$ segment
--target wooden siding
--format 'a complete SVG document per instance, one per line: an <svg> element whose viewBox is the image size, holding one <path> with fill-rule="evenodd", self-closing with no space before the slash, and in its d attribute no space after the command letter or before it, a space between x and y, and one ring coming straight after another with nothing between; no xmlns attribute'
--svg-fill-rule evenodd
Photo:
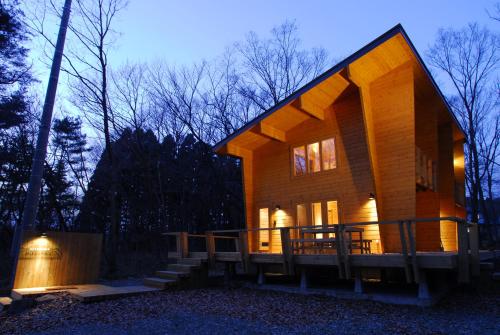
<svg viewBox="0 0 500 335"><path fill-rule="evenodd" d="M48 232L46 238L40 237L39 233L29 232L25 232L20 257L18 264L15 281L14 288L24 288L87 284L96 282L98 278L100 261L102 238L101 234L70 233L54 232Z"/></svg>
<svg viewBox="0 0 500 335"><path fill-rule="evenodd" d="M363 124L363 120L358 89L352 88L326 111L324 120L310 118L299 126L287 132L287 143L272 141L254 152L254 176L253 213L257 213L259 208L271 208L271 226L276 222L277 226L294 226L296 221L296 204L305 204L308 212L307 217L311 225L310 203L322 201L322 206L326 207L326 201L338 200L340 222L357 222L377 219L375 203L369 200L369 193L374 191ZM323 140L332 137L336 139L337 168L297 177L292 175L291 151L293 147ZM281 247L278 234L272 235L272 252L279 252ZM367 238L379 239L377 226L372 226L366 233ZM275 205L280 205L281 210L274 212ZM327 221L325 211L323 211L323 223Z"/></svg>
<svg viewBox="0 0 500 335"><path fill-rule="evenodd" d="M438 137L438 109L441 105L437 104L435 99L430 98L431 94L424 96L417 96L415 100L415 140L416 146L427 158L432 160L436 164L439 158ZM418 251L439 251L441 247L440 230L440 222L420 222L416 224L416 246ZM439 195L436 189L418 189L416 195L416 218L426 218L439 217Z"/></svg>
<svg viewBox="0 0 500 335"><path fill-rule="evenodd" d="M372 125L366 125L372 128L375 151L372 155L376 177L377 201L379 220L394 220L415 217L416 196L415 191L415 142L414 131L415 127L414 112L413 70L410 64L405 64L374 81L370 84L369 91L372 117L366 119L368 123L372 119ZM385 252L401 251L399 232L397 227L389 226L380 227L383 248Z"/></svg>

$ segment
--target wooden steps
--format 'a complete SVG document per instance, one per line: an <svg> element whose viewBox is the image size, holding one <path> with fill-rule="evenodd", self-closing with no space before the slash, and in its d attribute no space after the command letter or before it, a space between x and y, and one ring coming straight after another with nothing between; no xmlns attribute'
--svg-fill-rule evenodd
<svg viewBox="0 0 500 335"><path fill-rule="evenodd" d="M200 276L203 263L207 261L200 258L191 257L189 258L181 258L177 260L177 263L168 265L166 270L156 271L155 276L153 277L144 278L143 283L146 286L152 287L164 290L171 286L178 285L182 282L188 281L192 283L196 281Z"/></svg>
<svg viewBox="0 0 500 335"><path fill-rule="evenodd" d="M177 280L173 279L169 279L154 277L148 277L143 279L143 283L145 286L157 288L163 290L173 285L177 284Z"/></svg>
<svg viewBox="0 0 500 335"><path fill-rule="evenodd" d="M190 276L190 273L187 272L177 271L161 270L163 271L156 271L156 276L160 278L167 279L172 279L177 280L182 278L186 278Z"/></svg>
<svg viewBox="0 0 500 335"><path fill-rule="evenodd" d="M200 267L196 265L186 264L169 264L167 268L167 270L172 271L188 273L192 272L191 271L199 268Z"/></svg>

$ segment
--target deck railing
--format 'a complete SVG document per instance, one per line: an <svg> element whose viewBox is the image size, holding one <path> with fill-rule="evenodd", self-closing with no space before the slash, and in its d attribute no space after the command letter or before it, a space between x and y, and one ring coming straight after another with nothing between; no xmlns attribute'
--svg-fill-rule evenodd
<svg viewBox="0 0 500 335"><path fill-rule="evenodd" d="M455 217L443 217L439 218L422 218L402 220L345 223L321 226L320 229L332 229L334 237L326 235L322 238L332 242L324 248L323 253L330 254L337 259L340 278L351 278L350 257L356 254L363 254L363 250L353 250L349 235L353 228L360 228L372 225L397 227L399 237L397 251L389 254L399 254L403 257L405 274L408 282L419 282L419 275L417 257L417 246L415 236L416 224L421 223L449 221L457 223L457 240L458 278L460 282L469 282L471 274L475 276L479 274L479 245L477 224ZM299 227L287 227L236 229L210 231L203 234L190 234L186 232L166 233L176 237L176 252L169 252L169 257L182 257L197 256L206 257L210 264L215 264L216 261L241 261L246 271L250 265L250 256L253 251L249 246L249 235L258 236L258 232L263 231L279 231L281 249L279 253L282 257L284 273L294 274L294 256L303 253L300 248L295 248L293 245L299 235L300 230L309 230L318 229L318 226L303 226ZM206 252L200 253L190 253L188 249L188 242L189 238L205 238ZM218 240L225 240L234 243L231 250L220 250L217 246ZM320 245L324 245L321 238L313 240Z"/></svg>

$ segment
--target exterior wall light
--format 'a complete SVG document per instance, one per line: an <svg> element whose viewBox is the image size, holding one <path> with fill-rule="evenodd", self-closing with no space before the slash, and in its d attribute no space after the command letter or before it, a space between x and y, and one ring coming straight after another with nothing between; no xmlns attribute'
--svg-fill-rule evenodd
<svg viewBox="0 0 500 335"><path fill-rule="evenodd" d="M275 211L277 211L281 209L280 205L278 204L276 205L275 206Z"/></svg>
<svg viewBox="0 0 500 335"><path fill-rule="evenodd" d="M369 199L371 200L375 200L375 194L371 192L369 194Z"/></svg>

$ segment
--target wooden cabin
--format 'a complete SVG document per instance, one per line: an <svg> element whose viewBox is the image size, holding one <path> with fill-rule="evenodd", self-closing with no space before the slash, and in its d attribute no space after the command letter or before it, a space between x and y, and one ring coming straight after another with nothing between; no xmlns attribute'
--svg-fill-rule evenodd
<svg viewBox="0 0 500 335"><path fill-rule="evenodd" d="M308 248L307 237L299 236L298 227L330 227L339 223L344 224L417 219L411 229L417 251L457 251L457 222L438 218L449 217L465 218L464 194L464 133L433 78L402 27L398 25L330 69L217 144L214 148L218 154L239 157L242 163L246 222L248 233L248 248L251 253L282 253L280 227L292 227L291 238L302 243L303 249L313 249L314 242ZM361 227L364 248L358 245L358 252L379 253L402 252L401 231L397 225L368 224ZM327 239L334 236L327 231L315 234L314 238ZM435 218L427 221L418 218Z"/></svg>
<svg viewBox="0 0 500 335"><path fill-rule="evenodd" d="M479 251L477 223L466 222L464 182L464 133L431 75L402 27L398 25L321 75L217 144L214 149L218 154L235 156L241 160L244 189L246 225L244 229L209 231L202 235L185 232L168 233L175 238L175 251L168 254L180 264L208 261L209 266L223 262L229 278L238 262L246 274L258 274L258 284L264 283L266 273L294 276L300 273L300 288L307 288L310 274L318 270L332 274L340 279L354 279L355 293L363 293L363 276L376 274L382 283L387 274L404 274L408 283L418 283L418 299L430 300L428 275L441 282L451 273L457 273L457 282L470 282L471 276L479 276L479 261L490 256ZM189 250L189 239L205 239L206 251ZM230 251L227 243L235 245Z"/></svg>

